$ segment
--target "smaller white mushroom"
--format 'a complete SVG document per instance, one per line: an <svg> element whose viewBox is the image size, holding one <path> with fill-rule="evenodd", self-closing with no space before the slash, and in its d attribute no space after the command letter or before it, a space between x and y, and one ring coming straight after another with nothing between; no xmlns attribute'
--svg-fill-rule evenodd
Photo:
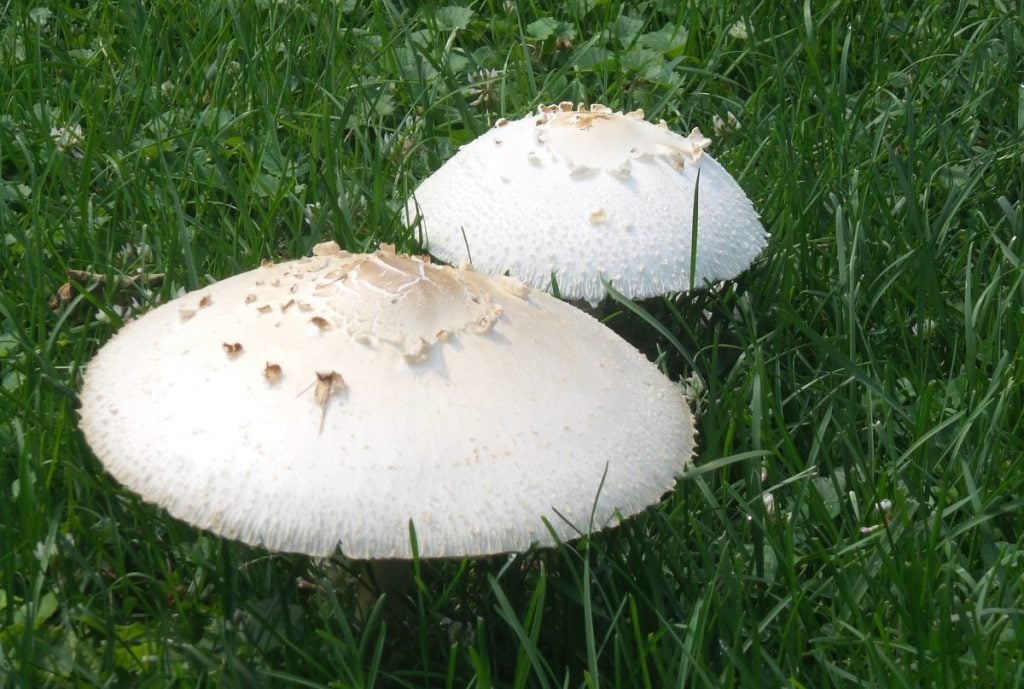
<svg viewBox="0 0 1024 689"><path fill-rule="evenodd" d="M750 201L730 175L704 151L711 142L696 128L686 137L670 131L664 122L654 124L644 120L642 110L624 114L596 104L587 108L565 104L539 107L537 114L501 124L466 146L417 188L405 211L409 225L419 220L425 245L431 253L454 265L471 256L475 268L483 273L516 275L535 288L549 290L554 273L562 297L598 302L605 294L604 280L629 297L642 298L690 289L692 273L695 286L733 277L745 269L764 248L768 237ZM696 265L691 249L698 173Z"/></svg>

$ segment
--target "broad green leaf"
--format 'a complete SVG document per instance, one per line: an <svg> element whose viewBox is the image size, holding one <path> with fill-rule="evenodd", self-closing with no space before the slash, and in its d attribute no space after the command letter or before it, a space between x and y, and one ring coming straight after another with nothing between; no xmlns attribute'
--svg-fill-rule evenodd
<svg viewBox="0 0 1024 689"><path fill-rule="evenodd" d="M526 34L528 38L535 40L546 40L557 33L559 26L559 22L551 17L544 17L531 23L526 26Z"/></svg>
<svg viewBox="0 0 1024 689"><path fill-rule="evenodd" d="M473 10L467 7L457 6L452 5L440 8L435 15L435 21L438 29L445 31L456 31L465 29L472 20L474 14Z"/></svg>
<svg viewBox="0 0 1024 689"><path fill-rule="evenodd" d="M658 31L645 33L639 37L638 43L641 47L675 57L679 55L685 47L687 32L685 28L671 25L667 25Z"/></svg>

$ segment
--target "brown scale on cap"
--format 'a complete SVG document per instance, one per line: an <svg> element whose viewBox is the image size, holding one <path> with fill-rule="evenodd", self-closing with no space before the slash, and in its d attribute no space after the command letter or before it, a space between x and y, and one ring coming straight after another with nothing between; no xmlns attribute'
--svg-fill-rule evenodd
<svg viewBox="0 0 1024 689"><path fill-rule="evenodd" d="M330 397L345 391L347 389L347 385L342 375L334 370L329 372L316 372L316 376L317 380L314 395L316 403L321 406L325 406Z"/></svg>
<svg viewBox="0 0 1024 689"><path fill-rule="evenodd" d="M477 334L484 334L491 330L503 314L503 309L500 305L494 304L489 311L478 319L471 327L472 331Z"/></svg>
<svg viewBox="0 0 1024 689"><path fill-rule="evenodd" d="M346 391L348 387L342 375L334 370L329 372L316 372L317 379L315 385L314 398L317 405L321 407L321 416L320 431L322 432L326 416L327 404L331 397L338 395Z"/></svg>
<svg viewBox="0 0 1024 689"><path fill-rule="evenodd" d="M237 342L232 343L224 342L222 347L229 359L235 359L243 352L243 348L242 344Z"/></svg>
<svg viewBox="0 0 1024 689"><path fill-rule="evenodd" d="M327 241L314 245L313 250L313 256L328 256L340 254L341 252L340 246L335 241Z"/></svg>
<svg viewBox="0 0 1024 689"><path fill-rule="evenodd" d="M267 362L263 371L264 378L271 384L274 385L280 382L282 375L282 368L279 364Z"/></svg>

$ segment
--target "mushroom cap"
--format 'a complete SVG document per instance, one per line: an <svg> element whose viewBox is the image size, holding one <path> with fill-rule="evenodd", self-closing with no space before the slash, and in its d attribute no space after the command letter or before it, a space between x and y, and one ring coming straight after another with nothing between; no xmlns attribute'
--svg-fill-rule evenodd
<svg viewBox="0 0 1024 689"><path fill-rule="evenodd" d="M263 266L177 298L125 325L89 362L81 394L80 427L96 455L119 482L189 523L270 550L327 556L339 548L351 558L411 558L409 523L413 522L422 557L458 557L526 550L532 543L552 544L545 518L561 540L612 524L659 500L693 456L693 417L679 389L634 348L589 315L510 278L493 278L382 250L372 254L348 254L329 242L308 258Z"/></svg>
<svg viewBox="0 0 1024 689"><path fill-rule="evenodd" d="M485 134L465 146L417 188L404 211L409 225L419 216L426 249L452 265L468 259L481 273L514 275L537 289L550 290L553 273L562 297L597 302L606 295L603 279L630 298L643 298L689 289L694 191L700 171L695 285L733 277L746 268L766 245L767 235L749 199L727 171L703 151L711 142L695 129L686 137L644 120L642 110L624 114L596 104L587 109L565 104L539 107L538 114L514 121L501 120Z"/></svg>

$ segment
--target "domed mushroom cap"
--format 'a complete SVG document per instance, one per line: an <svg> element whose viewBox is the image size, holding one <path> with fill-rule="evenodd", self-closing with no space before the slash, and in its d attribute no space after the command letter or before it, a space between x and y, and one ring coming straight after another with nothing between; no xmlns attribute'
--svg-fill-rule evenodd
<svg viewBox="0 0 1024 689"><path fill-rule="evenodd" d="M729 278L744 270L766 245L767 235L749 199L728 173L703 150L711 143L696 129L685 137L644 120L641 110L624 114L599 105L573 110L569 103L540 107L537 115L514 121L501 120L489 131L463 148L416 189L404 212L411 225L419 215L426 247L433 254L454 265L468 258L481 273L515 275L537 289L549 290L554 273L562 297L598 302L605 294L602 278L628 297L644 298L689 289L694 191L700 171L695 284Z"/></svg>
<svg viewBox="0 0 1024 689"><path fill-rule="evenodd" d="M89 363L81 396L81 428L95 453L116 480L191 524L267 549L326 556L337 548L354 558L411 558L408 524L413 521L422 557L458 557L522 550L552 540L542 520L546 518L561 539L589 529L592 508L597 529L638 512L671 489L693 452L694 429L689 407L679 390L636 350L589 315L510 278L492 278L399 255L386 248L372 254L348 254L330 242L309 258L264 266L178 298L127 324Z"/></svg>

